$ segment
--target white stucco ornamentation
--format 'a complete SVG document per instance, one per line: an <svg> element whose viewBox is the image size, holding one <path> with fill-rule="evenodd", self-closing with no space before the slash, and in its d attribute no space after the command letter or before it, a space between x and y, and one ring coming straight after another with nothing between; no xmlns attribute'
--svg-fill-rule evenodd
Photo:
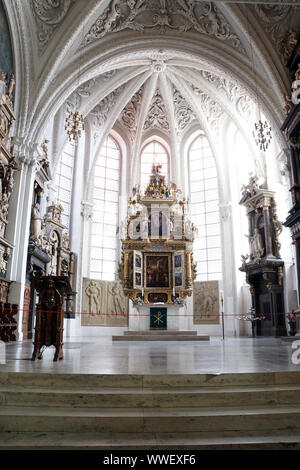
<svg viewBox="0 0 300 470"><path fill-rule="evenodd" d="M263 27L270 37L275 46L280 53L283 62L285 63L292 51L297 41L297 36L296 31L292 29L293 16L295 12L294 7L290 5L276 4L257 4L250 7L262 23Z"/></svg>
<svg viewBox="0 0 300 470"><path fill-rule="evenodd" d="M246 91L236 84L225 78L216 75L211 72L205 71L201 71L200 73L205 80L210 84L214 86L216 93L222 96L226 97L227 101L235 104L235 107L238 113L249 119L251 117L253 110L253 102L249 96Z"/></svg>
<svg viewBox="0 0 300 470"><path fill-rule="evenodd" d="M144 125L144 130L152 128L157 128L169 132L170 128L169 122L167 116L165 105L159 90L157 89L155 94L152 99L152 100Z"/></svg>
<svg viewBox="0 0 300 470"><path fill-rule="evenodd" d="M153 60L150 65L150 70L151 68L152 72L158 73L162 72L166 69L166 65L164 61L162 60Z"/></svg>
<svg viewBox="0 0 300 470"><path fill-rule="evenodd" d="M116 102L117 98L124 89L124 85L122 85L108 95L92 110L90 114L92 118L93 125L97 128L101 127L106 121L110 112L114 106Z"/></svg>
<svg viewBox="0 0 300 470"><path fill-rule="evenodd" d="M128 130L130 134L131 139L134 139L136 135L138 123L138 119L139 115L143 92L143 87L141 87L139 91L135 94L125 107L121 113L120 118L119 116L118 122Z"/></svg>
<svg viewBox="0 0 300 470"><path fill-rule="evenodd" d="M109 5L93 25L85 37L85 44L89 44L103 37L108 33L118 32L122 30L129 29L140 32L151 30L155 30L162 34L169 30L184 32L193 30L203 34L212 36L223 41L227 41L237 49L242 50L241 42L224 16L219 10L215 4L211 2L199 2L192 0L185 2L178 0L144 0L136 1L112 0Z"/></svg>
<svg viewBox="0 0 300 470"><path fill-rule="evenodd" d="M32 8L36 19L37 29L37 35L39 43L39 52L42 53L45 47L51 38L53 34L55 28L63 21L67 14L72 4L76 0L32 0Z"/></svg>
<svg viewBox="0 0 300 470"><path fill-rule="evenodd" d="M221 124L221 118L224 114L224 111L217 101L213 99L208 95L198 88L191 84L192 91L200 98L202 111L209 124L217 136L220 132Z"/></svg>
<svg viewBox="0 0 300 470"><path fill-rule="evenodd" d="M178 133L183 132L186 128L196 117L194 112L189 104L182 96L177 89L173 88L173 94L175 111L176 129Z"/></svg>

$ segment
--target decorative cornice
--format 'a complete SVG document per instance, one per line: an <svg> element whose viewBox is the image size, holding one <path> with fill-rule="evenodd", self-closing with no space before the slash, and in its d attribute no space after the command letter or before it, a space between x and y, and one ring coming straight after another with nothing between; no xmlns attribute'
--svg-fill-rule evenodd
<svg viewBox="0 0 300 470"><path fill-rule="evenodd" d="M36 171L44 164L45 160L45 156L44 143L40 144L35 142L30 141L26 138L22 137L12 137L12 143L14 147L14 153L16 161L17 166L21 169L22 164L30 166Z"/></svg>
<svg viewBox="0 0 300 470"><path fill-rule="evenodd" d="M298 221L297 223L290 227L290 230L292 235L295 234L300 231L300 222Z"/></svg>

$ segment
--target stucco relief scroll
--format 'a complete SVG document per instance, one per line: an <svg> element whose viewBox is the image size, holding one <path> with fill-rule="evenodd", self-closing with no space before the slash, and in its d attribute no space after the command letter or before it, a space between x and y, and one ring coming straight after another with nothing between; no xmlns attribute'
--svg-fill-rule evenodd
<svg viewBox="0 0 300 470"><path fill-rule="evenodd" d="M213 36L221 40L226 41L239 50L243 51L239 37L235 34L225 17L213 2L201 2L193 0L186 2L179 0L132 0L128 1L120 0L111 0L107 7L92 26L86 35L84 42L88 44L103 37L109 33L118 32L127 29L142 32L149 30L157 31L161 34L171 30L179 31L181 33L193 30L203 34Z"/></svg>
<svg viewBox="0 0 300 470"><path fill-rule="evenodd" d="M76 0L32 0L32 7L36 20L38 32L38 37L40 49L40 53L47 44L51 38L54 30L64 19L68 12L72 4Z"/></svg>
<svg viewBox="0 0 300 470"><path fill-rule="evenodd" d="M81 324L84 326L128 326L128 299L124 296L119 282L115 281L103 281L84 278L83 280L82 297L82 311Z"/></svg>

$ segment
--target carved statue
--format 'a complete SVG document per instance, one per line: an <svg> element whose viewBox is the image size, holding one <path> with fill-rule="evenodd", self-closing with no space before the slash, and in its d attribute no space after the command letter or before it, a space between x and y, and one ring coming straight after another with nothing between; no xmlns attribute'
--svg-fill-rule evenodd
<svg viewBox="0 0 300 470"><path fill-rule="evenodd" d="M242 264L242 268L245 268L247 261L249 257L248 253L246 256L242 255L241 256Z"/></svg>
<svg viewBox="0 0 300 470"><path fill-rule="evenodd" d="M11 195L13 188L14 185L13 170L11 167L8 167L5 173L2 185L2 192L7 194L8 198L9 199Z"/></svg>
<svg viewBox="0 0 300 470"><path fill-rule="evenodd" d="M126 310L126 306L125 302L126 302L125 298L122 293L120 287L120 285L116 283L113 283L109 289L109 292L111 299L113 310L113 311L115 315L124 316ZM112 312L107 312L110 313Z"/></svg>
<svg viewBox="0 0 300 470"><path fill-rule="evenodd" d="M290 98L287 94L285 97L285 103L284 110L286 115L288 115L291 110L293 105L291 97Z"/></svg>
<svg viewBox="0 0 300 470"><path fill-rule="evenodd" d="M8 213L9 201L8 195L5 193L3 194L2 194L0 202L0 236L4 236L5 227L6 227Z"/></svg>
<svg viewBox="0 0 300 470"><path fill-rule="evenodd" d="M260 259L264 252L264 248L262 238L259 232L258 228L255 228L253 236L246 236L249 238L250 252L250 258L256 260Z"/></svg>
<svg viewBox="0 0 300 470"><path fill-rule="evenodd" d="M44 221L42 221L41 224L41 230L37 240L36 239L37 245L42 251L43 251L49 255L51 255L52 248L47 238L46 233L46 225Z"/></svg>
<svg viewBox="0 0 300 470"><path fill-rule="evenodd" d="M254 241L254 246L255 254L258 254L260 257L263 253L264 249L262 238L257 227L254 231L254 237L253 235Z"/></svg>
<svg viewBox="0 0 300 470"><path fill-rule="evenodd" d="M12 95L15 83L15 79L14 74L11 74L10 81L9 80L8 90L7 94L10 99L12 98Z"/></svg>
<svg viewBox="0 0 300 470"><path fill-rule="evenodd" d="M89 313L91 314L100 313L100 295L101 293L99 287L98 287L96 282L91 280L85 291L87 296L89 297Z"/></svg>
<svg viewBox="0 0 300 470"><path fill-rule="evenodd" d="M62 247L67 250L70 250L70 240L69 236L67 232L64 232L62 236Z"/></svg>
<svg viewBox="0 0 300 470"><path fill-rule="evenodd" d="M38 240L41 234L42 226L42 218L40 214L39 205L37 202L32 208L31 216L30 229L30 234L31 232L30 238L34 240Z"/></svg>

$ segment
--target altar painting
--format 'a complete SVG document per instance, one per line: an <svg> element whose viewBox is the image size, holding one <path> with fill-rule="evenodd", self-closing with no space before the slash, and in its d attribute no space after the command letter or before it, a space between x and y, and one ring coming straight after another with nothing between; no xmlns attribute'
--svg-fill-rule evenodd
<svg viewBox="0 0 300 470"><path fill-rule="evenodd" d="M146 288L170 288L170 255L146 255L145 277L146 283Z"/></svg>

